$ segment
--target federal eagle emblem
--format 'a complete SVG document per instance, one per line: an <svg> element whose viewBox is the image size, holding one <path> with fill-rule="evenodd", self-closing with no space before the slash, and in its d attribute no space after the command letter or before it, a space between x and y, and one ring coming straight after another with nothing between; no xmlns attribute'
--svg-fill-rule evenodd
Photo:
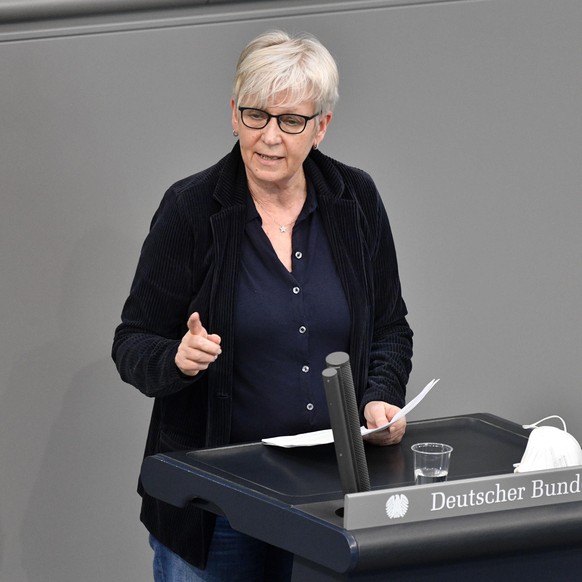
<svg viewBox="0 0 582 582"><path fill-rule="evenodd" d="M391 519L401 518L405 516L408 510L409 505L409 501L405 494L394 494L387 499L386 506L386 512L387 516Z"/></svg>

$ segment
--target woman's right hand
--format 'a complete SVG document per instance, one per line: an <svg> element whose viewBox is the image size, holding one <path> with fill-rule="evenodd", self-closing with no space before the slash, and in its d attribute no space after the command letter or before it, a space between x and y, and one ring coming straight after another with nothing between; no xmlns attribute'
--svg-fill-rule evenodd
<svg viewBox="0 0 582 582"><path fill-rule="evenodd" d="M175 358L175 363L181 372L189 376L195 376L201 371L206 370L218 357L221 353L220 342L221 344L221 337L215 334L208 334L201 322L199 313L195 312L189 317L188 324L188 330L182 339Z"/></svg>

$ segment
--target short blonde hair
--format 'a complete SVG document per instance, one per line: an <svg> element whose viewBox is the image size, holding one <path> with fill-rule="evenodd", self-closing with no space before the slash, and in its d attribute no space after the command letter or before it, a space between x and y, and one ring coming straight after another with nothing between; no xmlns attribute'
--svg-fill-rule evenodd
<svg viewBox="0 0 582 582"><path fill-rule="evenodd" d="M338 88L339 76L335 61L327 49L314 37L304 33L292 36L282 31L273 31L262 34L249 43L241 53L237 66L233 89L233 98L236 105L243 104L263 108L269 103L277 105L296 105L308 101L315 101L319 112L326 113L332 111L338 99ZM281 99L277 104L272 102L274 98Z"/></svg>

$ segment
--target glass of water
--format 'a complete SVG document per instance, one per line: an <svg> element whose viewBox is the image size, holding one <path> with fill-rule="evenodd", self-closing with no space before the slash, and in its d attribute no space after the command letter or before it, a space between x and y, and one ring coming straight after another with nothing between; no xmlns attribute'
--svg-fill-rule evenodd
<svg viewBox="0 0 582 582"><path fill-rule="evenodd" d="M446 481L448 474L451 454L453 449L450 445L432 442L425 442L412 445L412 449L414 458L414 466L415 484L420 484L437 483Z"/></svg>

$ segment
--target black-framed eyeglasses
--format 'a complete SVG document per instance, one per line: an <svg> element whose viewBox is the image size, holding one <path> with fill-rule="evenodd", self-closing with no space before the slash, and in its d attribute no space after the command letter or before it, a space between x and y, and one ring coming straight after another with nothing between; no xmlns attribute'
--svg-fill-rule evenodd
<svg viewBox="0 0 582 582"><path fill-rule="evenodd" d="M253 129L262 129L266 127L272 118L275 118L280 129L284 132L290 134L301 134L305 129L308 121L317 117L319 113L310 116L306 116L298 114L288 114L272 115L265 111L259 109L247 107L237 107L241 114L241 120L246 127Z"/></svg>

